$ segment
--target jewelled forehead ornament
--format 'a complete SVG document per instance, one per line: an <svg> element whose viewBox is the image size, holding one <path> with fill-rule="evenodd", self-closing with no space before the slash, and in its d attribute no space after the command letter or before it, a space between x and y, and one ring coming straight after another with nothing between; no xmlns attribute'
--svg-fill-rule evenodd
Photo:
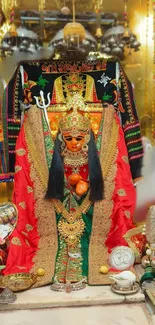
<svg viewBox="0 0 155 325"><path fill-rule="evenodd" d="M59 127L62 134L67 133L69 132L71 136L76 137L82 132L82 133L87 134L90 128L90 122L88 118L79 113L79 110L84 111L86 110L86 105L85 105L83 97L79 94L75 94L67 103L67 111L74 110L70 113L69 113L64 117L60 120Z"/></svg>

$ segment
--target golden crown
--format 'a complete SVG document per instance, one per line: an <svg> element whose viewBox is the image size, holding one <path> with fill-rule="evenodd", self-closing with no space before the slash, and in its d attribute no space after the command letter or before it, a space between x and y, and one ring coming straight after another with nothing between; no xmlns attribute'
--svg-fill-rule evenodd
<svg viewBox="0 0 155 325"><path fill-rule="evenodd" d="M85 105L83 97L79 94L75 94L67 103L67 110L73 110L72 113L68 113L66 116L61 119L59 124L60 130L63 133L67 132L71 132L72 136L76 136L80 132L87 133L90 128L90 123L89 119L84 116L80 113L79 114L79 110L85 111L85 109L86 105Z"/></svg>

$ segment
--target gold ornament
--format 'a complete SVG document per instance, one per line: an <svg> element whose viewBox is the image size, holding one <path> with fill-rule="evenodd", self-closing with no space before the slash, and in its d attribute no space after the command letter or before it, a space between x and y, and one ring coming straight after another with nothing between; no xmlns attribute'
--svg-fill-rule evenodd
<svg viewBox="0 0 155 325"><path fill-rule="evenodd" d="M61 237L64 238L67 243L68 244L72 246L76 246L78 244L79 240L83 233L85 228L85 224L81 218L80 217L78 221L77 219L74 223L70 222L69 224L66 220L60 220L58 224L58 230L60 234Z"/></svg>
<svg viewBox="0 0 155 325"><path fill-rule="evenodd" d="M85 29L82 24L76 22L72 22L67 24L66 24L63 31L64 31L64 39L67 40L69 39L67 38L74 38L74 36L78 36L80 41L83 41L84 40L86 36L86 32Z"/></svg>
<svg viewBox="0 0 155 325"><path fill-rule="evenodd" d="M63 152L64 162L65 165L77 168L80 168L78 167L85 165L83 164L88 164L88 155L86 151L86 155L83 150L81 150L77 152L72 152L66 148L65 148Z"/></svg>
<svg viewBox="0 0 155 325"><path fill-rule="evenodd" d="M86 32L85 29L82 24L76 22L75 19L75 0L72 1L73 9L73 22L66 24L64 28L64 39L67 41L69 39L74 42L74 38L78 38L79 41L83 41L84 40L86 36Z"/></svg>
<svg viewBox="0 0 155 325"><path fill-rule="evenodd" d="M98 38L101 38L103 35L101 27L98 27L96 30L96 34L94 35Z"/></svg>
<svg viewBox="0 0 155 325"><path fill-rule="evenodd" d="M122 38L122 39L126 40L130 39L131 35L128 28L125 28Z"/></svg>
<svg viewBox="0 0 155 325"><path fill-rule="evenodd" d="M16 37L17 35L17 29L14 23L13 23L10 28L9 31L9 35L13 37Z"/></svg>
<svg viewBox="0 0 155 325"><path fill-rule="evenodd" d="M73 112L67 115L61 119L59 125L61 133L67 132L70 131L72 132L71 135L76 137L79 133L80 132L87 133L90 128L90 121L84 116L77 111L80 109L84 110L84 101L81 95L80 94L76 94L68 101L67 105L67 109L73 109Z"/></svg>
<svg viewBox="0 0 155 325"><path fill-rule="evenodd" d="M109 270L107 266L104 265L100 267L100 273L105 274L107 274Z"/></svg>
<svg viewBox="0 0 155 325"><path fill-rule="evenodd" d="M68 15L70 13L70 9L68 7L64 6L65 7L61 8L61 13L65 15Z"/></svg>
<svg viewBox="0 0 155 325"><path fill-rule="evenodd" d="M37 271L37 276L44 276L45 274L45 270L43 268L39 268Z"/></svg>

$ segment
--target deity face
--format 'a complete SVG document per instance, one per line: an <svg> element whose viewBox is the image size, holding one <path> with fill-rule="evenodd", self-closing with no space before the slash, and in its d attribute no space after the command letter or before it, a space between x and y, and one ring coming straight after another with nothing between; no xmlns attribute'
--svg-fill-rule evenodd
<svg viewBox="0 0 155 325"><path fill-rule="evenodd" d="M65 133L64 135L63 133L63 138L65 142L67 149L72 152L77 152L81 150L83 145L84 145L85 141L85 135L83 133L79 133L76 137L71 135L71 133Z"/></svg>

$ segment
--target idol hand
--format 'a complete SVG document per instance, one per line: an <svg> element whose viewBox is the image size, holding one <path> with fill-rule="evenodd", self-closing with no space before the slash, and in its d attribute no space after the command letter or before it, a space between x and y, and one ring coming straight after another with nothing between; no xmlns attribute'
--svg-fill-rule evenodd
<svg viewBox="0 0 155 325"><path fill-rule="evenodd" d="M88 191L88 187L89 187L88 183L82 180L81 180L77 183L76 188L76 193L78 196L82 196L84 194Z"/></svg>

